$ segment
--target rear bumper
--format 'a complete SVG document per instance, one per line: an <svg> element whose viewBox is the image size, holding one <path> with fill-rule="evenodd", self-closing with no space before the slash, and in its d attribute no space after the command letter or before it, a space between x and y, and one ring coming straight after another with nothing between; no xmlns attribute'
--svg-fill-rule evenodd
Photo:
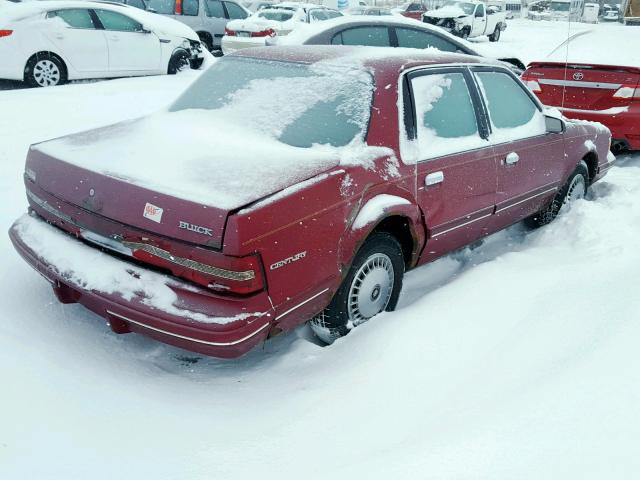
<svg viewBox="0 0 640 480"><path fill-rule="evenodd" d="M188 284L183 285L168 276L166 285L178 296L173 305L198 305L192 316L208 315L212 321L198 321L189 317L190 310L179 310L185 312L184 316L168 312L144 302L148 295L142 290L132 298L126 298L121 294L90 289L82 286L95 284L95 278L90 278L92 273L72 271L58 265L44 254L37 254L29 243L29 237L22 234L20 223L26 221L38 222L50 229L50 234L66 238L68 242L64 251L65 256L82 255L84 249L96 251L36 217L25 220L26 216L16 221L9 232L12 243L20 255L51 284L59 301L63 303L79 303L107 320L114 333L136 332L153 338L159 341L195 352L222 358L237 358L266 339L275 315L266 291L242 300L222 298ZM128 262L109 256L110 262L123 267L125 272L131 272ZM225 322L215 323L216 317Z"/></svg>
<svg viewBox="0 0 640 480"><path fill-rule="evenodd" d="M226 55L230 54L236 51L248 48L262 47L267 45L265 37L252 38L250 37L230 37L225 35L221 41L221 46L222 52Z"/></svg>
<svg viewBox="0 0 640 480"><path fill-rule="evenodd" d="M630 105L626 111L616 111L613 113L609 110L600 111L571 109L558 107L565 116L569 118L599 122L603 124L611 130L613 141L624 142L632 150L640 150L640 101Z"/></svg>

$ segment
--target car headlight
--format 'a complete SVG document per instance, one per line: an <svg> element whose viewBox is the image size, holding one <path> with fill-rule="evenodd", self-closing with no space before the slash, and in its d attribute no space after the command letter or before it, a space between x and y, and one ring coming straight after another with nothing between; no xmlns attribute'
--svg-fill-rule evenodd
<svg viewBox="0 0 640 480"><path fill-rule="evenodd" d="M181 46L182 48L189 49L191 48L191 44L189 40L185 39L182 43Z"/></svg>

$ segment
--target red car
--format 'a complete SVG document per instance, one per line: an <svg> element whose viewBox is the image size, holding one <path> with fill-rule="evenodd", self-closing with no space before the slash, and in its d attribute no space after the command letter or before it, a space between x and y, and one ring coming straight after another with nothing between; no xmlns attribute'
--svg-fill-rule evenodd
<svg viewBox="0 0 640 480"><path fill-rule="evenodd" d="M422 15L427 11L427 7L423 4L419 2L408 2L394 10L401 15L405 17L410 18L417 20L422 21Z"/></svg>
<svg viewBox="0 0 640 480"><path fill-rule="evenodd" d="M615 153L625 149L640 150L640 52L631 45L640 45L640 33L632 29L607 29L607 31L589 31L576 34L558 48L544 60L531 63L522 77L531 89L545 105L557 107L566 117L601 122L611 130L613 139L612 148ZM597 45L619 45L614 49L593 48Z"/></svg>
<svg viewBox="0 0 640 480"><path fill-rule="evenodd" d="M546 116L540 103L510 70L481 58L455 54L415 52L410 59L392 49L319 46L303 46L248 50L221 59L198 79L169 110L148 117L31 146L24 174L30 213L17 220L9 232L16 249L52 286L61 303L79 302L107 320L115 333L138 332L179 347L220 357L237 357L268 338L311 319L314 330L328 342L382 311L395 308L405 272L524 219L536 226L552 221L565 201L583 196L591 184L602 177L611 165L608 155L610 136L606 129Z"/></svg>

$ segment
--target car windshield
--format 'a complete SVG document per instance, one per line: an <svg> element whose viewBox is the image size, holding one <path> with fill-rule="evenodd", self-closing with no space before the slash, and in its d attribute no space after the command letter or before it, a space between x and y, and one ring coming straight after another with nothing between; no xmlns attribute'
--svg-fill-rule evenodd
<svg viewBox="0 0 640 480"><path fill-rule="evenodd" d="M226 57L221 59L210 68L175 102L170 111L193 109L209 110L213 118L218 117L222 123L235 123L243 128L271 136L288 145L309 148L315 144L326 144L338 147L345 146L355 139L364 137L369 119L373 89L372 75L362 69L322 62L310 65L289 62L257 60L252 58Z"/></svg>
<svg viewBox="0 0 640 480"><path fill-rule="evenodd" d="M563 12L568 12L570 9L570 4L567 2L552 2L550 7L552 11Z"/></svg>
<svg viewBox="0 0 640 480"><path fill-rule="evenodd" d="M474 11L476 6L472 3L455 1L449 1L444 4L445 7L456 7L462 9L466 15L471 15Z"/></svg>
<svg viewBox="0 0 640 480"><path fill-rule="evenodd" d="M175 0L151 0L148 2L147 9L159 14L174 14L175 8Z"/></svg>
<svg viewBox="0 0 640 480"><path fill-rule="evenodd" d="M268 20L282 22L290 20L293 16L294 12L287 10L263 9L258 12L257 15L259 18L263 18Z"/></svg>

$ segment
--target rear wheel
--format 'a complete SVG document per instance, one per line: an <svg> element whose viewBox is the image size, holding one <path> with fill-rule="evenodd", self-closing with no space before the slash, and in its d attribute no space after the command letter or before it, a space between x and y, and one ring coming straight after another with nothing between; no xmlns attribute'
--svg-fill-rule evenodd
<svg viewBox="0 0 640 480"><path fill-rule="evenodd" d="M33 87L44 87L60 85L66 83L67 79L67 74L66 67L62 61L57 57L48 53L40 53L33 56L27 63L24 74L24 79L26 83Z"/></svg>
<svg viewBox="0 0 640 480"><path fill-rule="evenodd" d="M489 35L488 37L491 42L496 42L500 39L501 33L500 25L497 25L495 29L493 34Z"/></svg>
<svg viewBox="0 0 640 480"><path fill-rule="evenodd" d="M539 212L525 220L526 224L534 228L540 227L549 223L555 219L559 213L563 205L570 204L580 199L584 198L587 192L589 183L589 172L586 163L583 161L578 165L565 184L556 195L551 203Z"/></svg>
<svg viewBox="0 0 640 480"><path fill-rule="evenodd" d="M373 233L359 251L347 275L328 307L310 322L311 327L316 335L326 343L331 343L336 339L346 335L353 328L365 322L382 311L391 311L395 309L402 286L404 270L404 259L401 247L395 238L385 233Z"/></svg>

